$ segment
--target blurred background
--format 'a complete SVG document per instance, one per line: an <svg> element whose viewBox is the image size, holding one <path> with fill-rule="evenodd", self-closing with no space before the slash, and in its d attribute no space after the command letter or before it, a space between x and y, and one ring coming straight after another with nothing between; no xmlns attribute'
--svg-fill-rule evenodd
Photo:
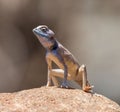
<svg viewBox="0 0 120 112"><path fill-rule="evenodd" d="M86 64L88 72L88 78L91 84L95 85L94 91L100 94L102 94L119 103L120 105L120 0L75 0L77 1L69 0L0 0L0 92L12 92L32 88L39 87L46 84L47 70L47 65L45 61L45 50L32 32L32 29L37 26L43 24L48 25L56 34L56 38L67 48L71 51L79 62L79 64Z"/></svg>

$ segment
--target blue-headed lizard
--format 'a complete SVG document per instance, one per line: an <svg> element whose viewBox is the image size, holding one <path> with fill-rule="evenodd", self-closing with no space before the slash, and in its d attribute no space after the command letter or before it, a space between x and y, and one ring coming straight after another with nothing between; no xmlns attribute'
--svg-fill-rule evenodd
<svg viewBox="0 0 120 112"><path fill-rule="evenodd" d="M63 78L63 83L62 81L61 87L65 88L69 88L67 82L67 80L73 80L79 84L82 88L83 91L88 92L91 90L92 90L92 85L91 87L87 79L87 74L86 67L87 66L83 65L80 66L73 55L63 46L58 42L54 36L55 35L54 32L45 25L41 25L33 29L34 34L35 34L40 42L46 50L46 59L48 67L48 73L47 86L51 86L52 85L52 81L55 86L59 86L58 82L56 78L57 77ZM52 62L53 62L61 69L53 69L52 66Z"/></svg>

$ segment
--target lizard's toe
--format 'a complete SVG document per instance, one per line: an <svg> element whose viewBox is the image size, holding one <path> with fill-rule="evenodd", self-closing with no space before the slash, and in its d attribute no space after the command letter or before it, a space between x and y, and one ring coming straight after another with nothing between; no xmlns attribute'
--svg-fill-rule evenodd
<svg viewBox="0 0 120 112"><path fill-rule="evenodd" d="M67 88L68 90L69 86L66 84L68 83L62 83L61 88Z"/></svg>
<svg viewBox="0 0 120 112"><path fill-rule="evenodd" d="M87 86L82 90L86 92L90 92L94 86Z"/></svg>
<svg viewBox="0 0 120 112"><path fill-rule="evenodd" d="M46 85L47 87L52 86L52 84L48 82Z"/></svg>

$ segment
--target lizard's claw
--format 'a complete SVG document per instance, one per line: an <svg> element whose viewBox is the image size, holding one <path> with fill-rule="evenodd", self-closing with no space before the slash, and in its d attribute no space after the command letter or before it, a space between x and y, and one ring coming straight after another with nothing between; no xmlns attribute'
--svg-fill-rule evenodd
<svg viewBox="0 0 120 112"><path fill-rule="evenodd" d="M47 82L47 86L46 84L47 87L52 86L51 82Z"/></svg>
<svg viewBox="0 0 120 112"><path fill-rule="evenodd" d="M69 89L69 85L68 87L67 83L63 82L61 86L61 88L65 88Z"/></svg>
<svg viewBox="0 0 120 112"><path fill-rule="evenodd" d="M87 86L82 90L86 92L90 92L94 86Z"/></svg>

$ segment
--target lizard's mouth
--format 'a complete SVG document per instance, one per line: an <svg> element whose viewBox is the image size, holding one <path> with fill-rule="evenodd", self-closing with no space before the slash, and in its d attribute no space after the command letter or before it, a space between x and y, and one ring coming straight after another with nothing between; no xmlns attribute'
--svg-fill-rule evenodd
<svg viewBox="0 0 120 112"><path fill-rule="evenodd" d="M40 33L38 31L36 28L35 28L32 30L35 35Z"/></svg>
<svg viewBox="0 0 120 112"><path fill-rule="evenodd" d="M46 31L48 32L43 32L40 30L36 28L35 28L32 30L35 35L38 36L39 36L52 39L54 35L54 32L50 30Z"/></svg>

